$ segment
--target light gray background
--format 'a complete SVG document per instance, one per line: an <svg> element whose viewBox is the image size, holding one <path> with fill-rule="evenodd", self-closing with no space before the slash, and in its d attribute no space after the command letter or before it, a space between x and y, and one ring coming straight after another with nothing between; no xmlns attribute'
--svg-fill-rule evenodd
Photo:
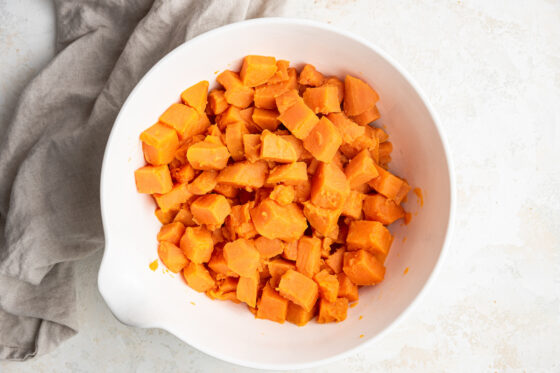
<svg viewBox="0 0 560 373"><path fill-rule="evenodd" d="M458 204L455 233L446 262L435 284L413 313L387 336L355 356L308 372L435 371L560 371L560 337L560 1L390 1L295 1L291 3L292 16L314 19L334 24L364 36L381 47L400 62L420 84L440 116L451 147L457 176ZM79 334L48 355L25 363L0 362L0 372L100 372L211 371L243 372L252 370L229 365L194 350L166 332L128 328L113 318L97 291L96 276L101 255L100 251L78 264L78 292L81 329ZM7 120L20 90L52 57L54 52L54 13L49 0L0 0L0 122Z"/></svg>

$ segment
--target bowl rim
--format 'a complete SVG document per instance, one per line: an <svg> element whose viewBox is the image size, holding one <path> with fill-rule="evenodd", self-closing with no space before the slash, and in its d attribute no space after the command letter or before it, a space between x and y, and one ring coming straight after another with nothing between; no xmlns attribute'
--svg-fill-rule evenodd
<svg viewBox="0 0 560 373"><path fill-rule="evenodd" d="M409 304L396 318L377 334L365 339L358 345L340 353L325 358L303 363L271 364L256 363L252 361L235 358L200 347L195 341L188 341L180 340L203 353L229 363L250 368L273 370L288 370L310 368L331 363L362 351L368 346L381 339L389 333L412 312L426 294L440 272L448 252L454 226L456 202L455 177L451 154L448 143L438 116L433 107L419 86L409 73L394 59L382 49L363 37L335 26L321 22L312 20L284 17L267 17L240 21L222 26L203 33L179 45L164 56L148 70L131 91L122 106L115 120L106 144L103 157L100 181L100 208L105 242L103 255L98 272L98 290L115 318L124 324L142 328L157 328L162 329L174 335L173 331L156 323L152 325L136 325L122 320L113 310L111 306L112 302L104 291L103 271L109 239L106 227L106 211L104 193L107 176L106 162L109 149L114 139L114 129L126 107L134 98L142 84L158 67L164 61L172 56L192 41L208 38L216 34L253 25L276 23L287 25L297 25L308 26L325 31L334 32L361 44L375 52L399 72L404 79L408 82L424 104L432 120L443 147L449 178L449 215L443 244L440 253L432 271L418 293Z"/></svg>

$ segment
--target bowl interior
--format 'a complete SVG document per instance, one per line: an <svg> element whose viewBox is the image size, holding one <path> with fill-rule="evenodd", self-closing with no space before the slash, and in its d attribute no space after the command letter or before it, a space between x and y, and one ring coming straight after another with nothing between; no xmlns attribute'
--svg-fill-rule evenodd
<svg viewBox="0 0 560 373"><path fill-rule="evenodd" d="M432 115L411 83L381 54L359 39L326 26L310 22L282 19L263 19L227 26L201 36L177 48L157 64L136 87L123 107L114 127L107 147L103 166L101 192L106 248L99 276L99 289L116 316L123 322L138 326L164 328L195 347L213 356L239 364L264 368L287 368L302 367L339 356L376 337L410 306L430 277L443 248L450 216L451 202L450 175L443 143ZM154 272L147 267L157 256L156 236L160 225L153 213L155 206L151 197L136 193L133 171L144 164L139 139L140 132L157 121L158 116L173 102L177 101L182 90L203 79L213 82L218 71L239 68L242 57L248 54L271 55L289 61L298 68L305 62L313 63L322 73L342 77L351 73L370 83L380 93L379 107L382 117L378 124L385 126L395 149L390 169L408 180L413 187L421 187L426 199L421 209L412 194L404 206L415 214L407 227L398 222L390 227L395 238L387 263L386 279L381 285L361 289L358 305L349 310L347 320L341 323L321 325L313 322L304 327L258 320L242 305L211 300L187 287L179 274L164 273L161 266Z"/></svg>

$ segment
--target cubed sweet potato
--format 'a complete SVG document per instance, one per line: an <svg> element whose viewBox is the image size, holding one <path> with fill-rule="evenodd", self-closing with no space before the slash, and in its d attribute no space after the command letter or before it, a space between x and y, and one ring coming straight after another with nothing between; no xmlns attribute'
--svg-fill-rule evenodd
<svg viewBox="0 0 560 373"><path fill-rule="evenodd" d="M325 259L325 264L336 274L342 272L343 257L345 250L343 247L338 249L333 253L331 254Z"/></svg>
<svg viewBox="0 0 560 373"><path fill-rule="evenodd" d="M215 272L217 274L222 276L220 277L239 277L239 275L231 270L228 266L223 254L223 248L215 247L212 253L210 261L208 263L208 268Z"/></svg>
<svg viewBox="0 0 560 373"><path fill-rule="evenodd" d="M339 322L345 320L347 316L348 304L348 299L344 298L339 298L334 301L329 301L326 299L321 299L319 306L319 313L317 319L317 323Z"/></svg>
<svg viewBox="0 0 560 373"><path fill-rule="evenodd" d="M298 81L299 84L316 87L320 86L324 83L325 79L323 75L319 72L318 72L314 66L310 64L306 64L303 68L300 74Z"/></svg>
<svg viewBox="0 0 560 373"><path fill-rule="evenodd" d="M339 285L338 280L336 276L331 274L326 270L322 270L315 275L314 279L318 285L320 297L330 302L335 302L337 298L338 294Z"/></svg>
<svg viewBox="0 0 560 373"><path fill-rule="evenodd" d="M260 150L261 142L259 134L244 134L243 137L243 143L244 155L247 160L252 163L257 162L260 158Z"/></svg>
<svg viewBox="0 0 560 373"><path fill-rule="evenodd" d="M336 77L330 77L325 80L325 81L323 85L329 85L333 86L337 88L337 93L338 103L342 103L344 96L344 84L341 80Z"/></svg>
<svg viewBox="0 0 560 373"><path fill-rule="evenodd" d="M201 292L205 292L215 287L215 282L208 271L204 265L191 262L188 266L183 269L183 275L187 283L190 287L196 291Z"/></svg>
<svg viewBox="0 0 560 373"><path fill-rule="evenodd" d="M261 135L260 158L269 161L273 161L281 163L291 163L297 161L298 156L297 155L296 150L292 144L281 137L267 130L264 130Z"/></svg>
<svg viewBox="0 0 560 373"><path fill-rule="evenodd" d="M217 181L224 184L231 185L240 188L260 188L263 186L267 176L268 167L265 161L259 161L252 163L248 161L243 161L234 163L228 166L221 171L218 176Z"/></svg>
<svg viewBox="0 0 560 373"><path fill-rule="evenodd" d="M140 193L150 194L157 193L161 194L166 193L172 190L173 185L169 169L166 164L161 166L145 166L140 168L135 171L135 180L137 191Z"/></svg>
<svg viewBox="0 0 560 373"><path fill-rule="evenodd" d="M195 172L191 165L187 163L170 171L171 172L171 176L174 181L178 183L188 183L192 180L193 180L195 176Z"/></svg>
<svg viewBox="0 0 560 373"><path fill-rule="evenodd" d="M171 222L173 223L166 224L162 226L157 236L157 240L161 242L162 241L167 241L173 243L174 245L178 246L182 236L185 230L185 226L180 222Z"/></svg>
<svg viewBox="0 0 560 373"><path fill-rule="evenodd" d="M241 80L246 87L254 87L266 83L277 71L276 61L275 57L251 55L249 55L244 58L240 73Z"/></svg>
<svg viewBox="0 0 560 373"><path fill-rule="evenodd" d="M189 262L183 253L181 249L172 243L167 241L160 241L158 248L158 255L163 264L173 273L177 273L183 269Z"/></svg>
<svg viewBox="0 0 560 373"><path fill-rule="evenodd" d="M284 273L291 269L294 270L296 269L294 263L283 259L278 258L272 260L268 262L267 266L271 277L279 279ZM297 246L297 241L293 241L296 242L296 248Z"/></svg>
<svg viewBox="0 0 560 373"><path fill-rule="evenodd" d="M225 197L219 194L208 194L203 196L202 196L193 201L190 207L194 221L200 224L204 224L214 226L218 226L222 225L229 214L231 210L231 206Z"/></svg>
<svg viewBox="0 0 560 373"><path fill-rule="evenodd" d="M344 254L343 271L354 284L359 285L373 285L382 281L385 273L385 267L370 253L365 250L360 250L356 251L349 251Z"/></svg>
<svg viewBox="0 0 560 373"><path fill-rule="evenodd" d="M356 250L363 249L373 253L387 254L391 245L393 238L388 229L381 223L377 221L361 220L363 221L352 221L349 226L348 235L346 239L348 250Z"/></svg>
<svg viewBox="0 0 560 373"><path fill-rule="evenodd" d="M168 224L174 221L174 219L178 213L178 210L163 210L159 207L155 209L155 214L158 220L163 224Z"/></svg>
<svg viewBox="0 0 560 373"><path fill-rule="evenodd" d="M297 185L308 182L307 165L303 162L294 162L289 164L276 166L271 170L269 175L266 181L267 184L275 184L281 182L286 185Z"/></svg>
<svg viewBox="0 0 560 373"><path fill-rule="evenodd" d="M359 300L359 290L357 285L353 283L347 275L343 272L337 273L337 278L339 282L339 291L338 296L342 298L342 297L348 299L349 302L353 302Z"/></svg>
<svg viewBox="0 0 560 373"><path fill-rule="evenodd" d="M295 262L297 260L298 244L299 242L296 240L289 242L284 242L283 245L283 251L282 255L285 259L290 260Z"/></svg>
<svg viewBox="0 0 560 373"><path fill-rule="evenodd" d="M300 238L307 227L307 222L300 208L295 204L281 205L271 199L267 198L254 208L250 212L254 226L258 233L265 237L272 239L276 238L287 241L292 241Z"/></svg>
<svg viewBox="0 0 560 373"><path fill-rule="evenodd" d="M283 323L286 319L288 304L288 300L284 298L268 284L264 288L260 299L259 300L257 310L256 317L260 319L266 319L280 323Z"/></svg>
<svg viewBox="0 0 560 373"><path fill-rule="evenodd" d="M180 140L185 140L197 134L203 133L207 127L200 120L200 114L195 109L179 103L174 103L159 117L159 121L175 129Z"/></svg>
<svg viewBox="0 0 560 373"><path fill-rule="evenodd" d="M321 163L312 179L311 194L311 202L318 207L333 209L342 208L346 199L350 193L350 189L345 174L337 167L330 163Z"/></svg>
<svg viewBox="0 0 560 373"><path fill-rule="evenodd" d="M333 158L342 142L342 137L337 129L327 117L322 117L303 141L304 148L312 154L314 158L322 162L330 162Z"/></svg>
<svg viewBox="0 0 560 373"><path fill-rule="evenodd" d="M357 124L350 119L343 113L330 113L327 117L335 126L339 131L341 135L343 144L352 144L358 139L365 135L366 128Z"/></svg>
<svg viewBox="0 0 560 373"><path fill-rule="evenodd" d="M226 127L225 132L225 139L226 145L231 156L235 161L239 161L245 159L243 140L243 136L250 133L249 132L246 125L244 122L238 122L230 124Z"/></svg>
<svg viewBox="0 0 560 373"><path fill-rule="evenodd" d="M207 263L211 258L214 246L214 241L213 243L211 232L205 228L200 226L198 227L187 227L184 232L180 240L180 247L191 262L198 263Z"/></svg>
<svg viewBox="0 0 560 373"><path fill-rule="evenodd" d="M238 239L234 241L226 243L223 250L224 257L229 268L240 276L245 277L250 277L256 272L260 262L260 256L255 246L253 241L244 239Z"/></svg>
<svg viewBox="0 0 560 373"><path fill-rule="evenodd" d="M305 90L303 96L304 101L308 107L312 109L314 113L319 114L317 113L327 114L333 112L341 112L340 105L338 98L338 88L333 85L324 85L319 87L310 87Z"/></svg>
<svg viewBox="0 0 560 373"><path fill-rule="evenodd" d="M356 220L360 219L362 213L362 209L363 203L365 196L366 195L362 193L354 190L352 190L348 196L344 205L342 211L341 215L349 217Z"/></svg>
<svg viewBox="0 0 560 373"><path fill-rule="evenodd" d="M321 257L321 245L322 243L320 239L316 237L312 237L304 236L299 239L298 246L298 252L296 262L297 271L311 278L320 271Z"/></svg>
<svg viewBox="0 0 560 373"><path fill-rule="evenodd" d="M250 215L250 211L252 203L245 203L247 204L233 206L229 215L226 220L226 225L230 231L232 231L238 237L242 238L249 239L257 235L257 232L254 226Z"/></svg>
<svg viewBox="0 0 560 373"><path fill-rule="evenodd" d="M193 219L192 214L189 207L185 205L174 215L173 222L178 222L182 223L185 227L192 226L196 225L196 224Z"/></svg>
<svg viewBox="0 0 560 373"><path fill-rule="evenodd" d="M200 173L188 186L189 191L194 195L203 195L208 193L212 191L216 187L217 183L216 178L217 180L218 171L212 170L208 170Z"/></svg>
<svg viewBox="0 0 560 373"><path fill-rule="evenodd" d="M208 103L213 114L218 115L224 112L229 106L226 100L225 95L225 90L214 90L209 93L208 98Z"/></svg>
<svg viewBox="0 0 560 373"><path fill-rule="evenodd" d="M179 210L182 204L188 201L192 197L192 193L188 189L188 184L175 184L169 192L162 194L153 194L154 199L159 207L164 210Z"/></svg>
<svg viewBox="0 0 560 373"><path fill-rule="evenodd" d="M255 239L255 246L261 257L267 259L274 257L283 253L283 243L278 239L270 239L262 236Z"/></svg>
<svg viewBox="0 0 560 373"><path fill-rule="evenodd" d="M187 151L187 158L189 162L194 169L205 170L221 170L225 168L230 157L230 154L226 146L207 141L204 141L191 145Z"/></svg>
<svg viewBox="0 0 560 373"><path fill-rule="evenodd" d="M378 221L385 225L388 225L401 218L403 218L405 213L403 208L392 200L390 200L379 194L365 196L363 207L364 214L367 219Z"/></svg>
<svg viewBox="0 0 560 373"><path fill-rule="evenodd" d="M364 149L358 153L355 157L351 159L345 169L345 174L351 189L355 189L361 185L370 181L379 175L379 174L376 168L368 150Z"/></svg>
<svg viewBox="0 0 560 373"><path fill-rule="evenodd" d="M392 200L399 205L409 191L410 187L405 181L401 179L377 165L375 165L378 172L379 176L371 180L368 184L379 193Z"/></svg>
<svg viewBox="0 0 560 373"><path fill-rule="evenodd" d="M297 138L302 140L306 138L314 127L319 121L319 119L307 105L302 101L298 101L291 106L278 116L278 120Z"/></svg>
<svg viewBox="0 0 560 373"><path fill-rule="evenodd" d="M281 205L286 205L294 202L295 196L295 191L293 186L287 186L279 184L274 187L274 188L270 194L269 197Z"/></svg>
<svg viewBox="0 0 560 373"><path fill-rule="evenodd" d="M353 76L347 75L344 82L345 84L344 111L348 116L355 116L363 113L374 106L379 99L378 93L365 82Z"/></svg>
<svg viewBox="0 0 560 373"><path fill-rule="evenodd" d="M141 133L140 138L142 142L143 153L146 161L152 165L157 166L168 164L174 159L176 150L178 149L179 143L177 132L173 129L161 123L156 123Z"/></svg>
<svg viewBox="0 0 560 373"><path fill-rule="evenodd" d="M352 120L359 124L363 126L367 125L380 118L380 114L376 105L374 105L369 109L363 112L363 113L352 117Z"/></svg>
<svg viewBox="0 0 560 373"><path fill-rule="evenodd" d="M299 102L303 102L303 99L299 95L297 89L288 90L275 98L276 107L279 113L282 114L295 104Z"/></svg>
<svg viewBox="0 0 560 373"><path fill-rule="evenodd" d="M236 296L238 300L245 303L251 307L256 307L258 287L259 283L259 275L256 270L252 275L247 277L241 276L237 284L236 291Z"/></svg>
<svg viewBox="0 0 560 373"><path fill-rule="evenodd" d="M207 102L207 97L208 93L209 81L203 80L188 88L181 93L181 98L184 104L189 106L195 109L199 114L205 113Z"/></svg>
<svg viewBox="0 0 560 373"><path fill-rule="evenodd" d="M277 70L275 74L269 79L267 83L269 84L273 84L281 82L283 82L289 79L288 69L289 67L289 61L285 60L277 60L276 62Z"/></svg>
<svg viewBox="0 0 560 373"><path fill-rule="evenodd" d="M314 230L323 236L330 237L335 233L338 227L337 223L339 218L341 214L341 209L327 209L318 207L314 205L310 202L304 202L303 205L304 207L303 212L309 223Z"/></svg>
<svg viewBox="0 0 560 373"><path fill-rule="evenodd" d="M280 295L305 309L307 311L311 311L317 300L318 296L318 285L310 278L299 272L290 269L283 274L278 285L278 290Z"/></svg>
<svg viewBox="0 0 560 373"><path fill-rule="evenodd" d="M311 311L307 311L302 307L290 301L289 300L288 306L286 320L298 326L304 326L314 317L316 312L315 308Z"/></svg>

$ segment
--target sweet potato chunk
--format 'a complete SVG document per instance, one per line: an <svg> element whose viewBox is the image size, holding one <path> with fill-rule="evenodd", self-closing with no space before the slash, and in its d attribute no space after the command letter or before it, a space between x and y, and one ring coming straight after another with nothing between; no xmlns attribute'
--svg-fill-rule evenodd
<svg viewBox="0 0 560 373"><path fill-rule="evenodd" d="M187 227L185 230L183 235L180 240L180 247L191 262L198 263L206 263L211 259L214 246L211 233L210 231L203 227Z"/></svg>
<svg viewBox="0 0 560 373"><path fill-rule="evenodd" d="M318 296L318 285L310 278L299 272L290 269L283 274L278 285L278 290L280 295L305 309L307 311L311 311L317 300Z"/></svg>
<svg viewBox="0 0 560 373"><path fill-rule="evenodd" d="M332 122L325 117L322 117L303 141L304 146L313 156L313 157L322 162L330 162L333 158L342 142L342 138L339 132Z"/></svg>
<svg viewBox="0 0 560 373"><path fill-rule="evenodd" d="M145 159L147 162L155 166L164 165L171 162L174 158L179 145L179 140L176 131L160 123L156 123L141 133L140 138L142 142L142 146Z"/></svg>
<svg viewBox="0 0 560 373"><path fill-rule="evenodd" d="M336 275L339 282L339 289L338 296L342 298L342 297L348 299L349 302L353 302L359 300L359 290L357 285L353 283L347 275L343 272L340 272Z"/></svg>
<svg viewBox="0 0 560 373"><path fill-rule="evenodd" d="M200 120L200 116L196 110L183 104L176 103L173 104L160 116L159 121L175 129L180 140L187 139L197 134L203 133L207 127Z"/></svg>
<svg viewBox="0 0 560 373"><path fill-rule="evenodd" d="M389 230L377 221L372 221L364 220L362 221L351 221L349 228L348 235L346 239L348 250L356 250L363 249L375 254L378 253L385 255L387 254L391 245L393 238Z"/></svg>
<svg viewBox="0 0 560 373"><path fill-rule="evenodd" d="M365 194L359 192L354 190L352 190L348 196L344 205L342 211L341 215L349 217L356 220L360 219L362 211L363 202L365 197Z"/></svg>
<svg viewBox="0 0 560 373"><path fill-rule="evenodd" d="M379 174L376 168L368 150L364 149L357 154L348 164L345 169L345 174L351 189L354 189L365 183L366 183L378 176Z"/></svg>
<svg viewBox="0 0 560 373"><path fill-rule="evenodd" d="M226 167L230 154L227 148L223 145L207 141L202 141L190 146L187 152L187 158L189 162L194 169L205 170L220 170Z"/></svg>
<svg viewBox="0 0 560 373"><path fill-rule="evenodd" d="M287 186L279 184L281 185L276 185L270 194L269 197L281 205L286 205L294 202L295 196L295 191L293 186Z"/></svg>
<svg viewBox="0 0 560 373"><path fill-rule="evenodd" d="M270 110L255 108L252 115L252 119L258 126L262 130L266 130L273 131L277 129L280 124L278 117L279 113L275 110Z"/></svg>
<svg viewBox="0 0 560 373"><path fill-rule="evenodd" d="M364 201L363 208L364 214L367 219L378 221L385 225L388 225L399 219L404 217L405 212L401 206L379 194L375 194L366 197Z"/></svg>
<svg viewBox="0 0 560 373"><path fill-rule="evenodd" d="M248 161L241 162L237 162L228 166L221 171L218 176L217 182L241 188L260 188L263 186L266 179L268 167L265 161L259 161L252 163Z"/></svg>
<svg viewBox="0 0 560 373"><path fill-rule="evenodd" d="M193 220L192 214L189 207L188 206L184 206L176 213L173 219L173 222L178 222L182 223L185 227L189 226L193 226L197 224Z"/></svg>
<svg viewBox="0 0 560 373"><path fill-rule="evenodd" d="M161 166L145 166L140 168L135 171L135 181L138 192L148 194L158 193L162 194L171 191L173 185L169 169L166 165Z"/></svg>
<svg viewBox="0 0 560 373"><path fill-rule="evenodd" d="M204 266L204 265L191 262L183 271L183 275L187 283L190 287L196 291L201 292L205 292L215 287L215 282L208 271Z"/></svg>
<svg viewBox="0 0 560 373"><path fill-rule="evenodd" d="M318 285L319 292L321 297L329 302L335 302L337 298L338 294L339 285L337 277L335 275L331 275L327 270L322 270L314 276L314 279Z"/></svg>
<svg viewBox="0 0 560 373"><path fill-rule="evenodd" d="M321 163L318 168L312 180L311 193L311 202L318 207L334 209L341 208L349 194L350 190L346 177L340 169L332 164L328 163Z"/></svg>
<svg viewBox="0 0 560 373"><path fill-rule="evenodd" d="M204 80L188 88L181 93L181 98L184 104L189 106L195 109L198 113L203 114L205 111L207 103L207 96L208 92L209 82Z"/></svg>
<svg viewBox="0 0 560 373"><path fill-rule="evenodd" d="M303 212L309 223L316 231L322 235L327 237L331 237L338 228L338 220L341 214L341 209L327 209L318 207L309 202L303 202L304 207Z"/></svg>
<svg viewBox="0 0 560 373"><path fill-rule="evenodd" d="M244 122L237 122L231 124L226 127L225 134L225 140L227 148L231 156L235 161L239 161L245 158L243 142L243 136L246 134L250 134Z"/></svg>
<svg viewBox="0 0 560 373"><path fill-rule="evenodd" d="M192 197L192 193L188 190L188 184L178 184L172 187L171 191L164 194L153 194L154 199L159 207L164 210L179 210L181 204L185 203Z"/></svg>
<svg viewBox="0 0 560 373"><path fill-rule="evenodd" d="M392 200L397 204L400 204L410 189L410 187L405 181L401 179L377 165L375 166L379 174L379 176L367 183L379 193Z"/></svg>
<svg viewBox="0 0 560 373"><path fill-rule="evenodd" d="M383 165L387 165L391 160L391 153L393 149L393 146L391 142L387 141L380 144L379 145L378 155L379 161L379 165L383 167Z"/></svg>
<svg viewBox="0 0 560 373"><path fill-rule="evenodd" d="M177 246L179 244L181 237L185 231L185 227L182 223L178 222L174 222L172 223L166 224L162 226L157 236L157 240L161 242L162 241L167 241L172 243Z"/></svg>
<svg viewBox="0 0 560 373"><path fill-rule="evenodd" d="M258 233L265 237L272 239L276 238L287 241L292 241L300 238L307 227L307 222L300 208L295 204L281 205L271 199L267 198L256 207L250 211L253 223Z"/></svg>
<svg viewBox="0 0 560 373"><path fill-rule="evenodd" d="M235 86L226 90L224 96L227 102L232 105L239 108L247 108L253 102L254 98L254 90L255 89L241 85L239 86Z"/></svg>
<svg viewBox="0 0 560 373"><path fill-rule="evenodd" d="M259 266L260 260L259 252L257 250L253 242L245 239L238 239L234 241L226 243L223 250L224 257L229 268L240 276L245 277L249 277L253 275Z"/></svg>
<svg viewBox="0 0 560 373"><path fill-rule="evenodd" d="M307 311L302 307L290 301L288 303L288 308L287 313L286 320L298 326L304 326L314 317L315 313L315 308L311 311Z"/></svg>
<svg viewBox="0 0 560 373"><path fill-rule="evenodd" d="M347 75L345 78L345 86L344 109L345 114L349 116L355 116L363 113L374 106L379 99L378 93L366 83L358 78Z"/></svg>
<svg viewBox="0 0 560 373"><path fill-rule="evenodd" d="M311 278L317 273L319 272L321 261L321 240L316 237L310 237L304 236L299 239L298 246L298 252L296 262L296 267L299 272Z"/></svg>
<svg viewBox="0 0 560 373"><path fill-rule="evenodd" d="M291 269L295 271L295 264L289 261L282 259L275 259L268 262L268 269L270 274L272 278L278 278L278 279L286 272ZM297 245L297 241L295 241L296 243L296 247Z"/></svg>
<svg viewBox="0 0 560 373"><path fill-rule="evenodd" d="M278 239L269 239L262 236L255 239L255 246L261 257L267 259L271 258L278 255L282 254L283 250L283 246L282 242Z"/></svg>
<svg viewBox="0 0 560 373"><path fill-rule="evenodd" d="M271 170L267 180L266 181L267 184L275 184L281 182L287 185L296 185L304 183L308 181L307 169L307 165L303 162L295 162L289 164L276 166Z"/></svg>
<svg viewBox="0 0 560 373"><path fill-rule="evenodd" d="M208 268L209 268L222 277L226 276L231 277L239 277L239 275L231 270L228 266L223 254L223 249L221 248L215 247L212 253L211 259L208 263Z"/></svg>
<svg viewBox="0 0 560 373"><path fill-rule="evenodd" d="M208 94L208 103L213 114L218 115L224 112L229 106L226 100L225 96L225 92L222 90L214 90Z"/></svg>
<svg viewBox="0 0 560 373"><path fill-rule="evenodd" d="M168 224L174 221L174 219L178 213L178 210L163 210L159 207L155 209L155 214L158 220L163 224Z"/></svg>
<svg viewBox="0 0 560 373"><path fill-rule="evenodd" d="M354 284L359 285L373 285L382 281L385 273L385 267L370 253L364 250L359 250L357 251L349 251L344 254L344 258L343 271Z"/></svg>
<svg viewBox="0 0 560 373"><path fill-rule="evenodd" d="M261 144L260 135L256 134L247 134L243 136L243 146L245 158L252 163L257 162L260 158L260 148Z"/></svg>
<svg viewBox="0 0 560 373"><path fill-rule="evenodd" d="M284 298L279 294L268 284L263 288L263 292L261 298L259 299L256 317L262 319L266 319L280 323L283 323L286 319L288 304L288 300Z"/></svg>
<svg viewBox="0 0 560 373"><path fill-rule="evenodd" d="M265 160L278 162L281 163L291 163L297 161L297 154L293 145L281 137L267 130L264 130L261 135L260 158Z"/></svg>
<svg viewBox="0 0 560 373"><path fill-rule="evenodd" d="M245 203L247 204L233 206L229 215L226 220L226 225L230 231L231 231L241 238L249 239L257 235L257 231L256 231L251 219L250 212L252 203Z"/></svg>
<svg viewBox="0 0 560 373"><path fill-rule="evenodd" d="M237 285L236 292L236 296L238 300L245 303L251 307L256 307L257 296L259 280L259 275L256 270L251 276L245 277L240 277Z"/></svg>
<svg viewBox="0 0 560 373"><path fill-rule="evenodd" d="M361 114L352 117L352 120L359 124L360 125L364 126L369 124L374 121L380 118L380 114L378 110L377 106L374 105L374 106L367 110Z"/></svg>
<svg viewBox="0 0 560 373"><path fill-rule="evenodd" d="M204 224L214 226L218 226L222 225L232 209L229 203L223 195L215 194L207 194L196 199L190 206L193 219L199 224Z"/></svg>
<svg viewBox="0 0 560 373"><path fill-rule="evenodd" d="M302 140L306 138L314 127L319 121L319 119L307 105L302 101L298 101L281 114L278 116L278 120L283 123L286 128L297 138Z"/></svg>
<svg viewBox="0 0 560 373"><path fill-rule="evenodd" d="M195 195L203 195L208 193L212 191L216 187L217 183L216 179L217 179L218 172L214 170L207 170L209 171L204 171L198 175L188 187L190 192Z"/></svg>
<svg viewBox="0 0 560 373"><path fill-rule="evenodd" d="M333 86L337 88L337 93L338 103L342 103L344 96L344 82L343 82L339 79L335 77L329 77L325 82L323 85L328 85Z"/></svg>
<svg viewBox="0 0 560 373"><path fill-rule="evenodd" d="M175 168L170 171L172 179L176 182L179 183L188 183L192 180L193 180L195 176L195 172L191 165L189 164L185 164L185 165Z"/></svg>
<svg viewBox="0 0 560 373"><path fill-rule="evenodd" d="M325 260L325 264L336 274L340 273L342 270L343 257L345 250L344 248L339 248L333 253L328 256Z"/></svg>
<svg viewBox="0 0 560 373"><path fill-rule="evenodd" d="M319 306L319 312L317 320L318 323L339 322L345 320L347 316L348 304L348 299L344 298L339 298L334 301L329 301L326 299L321 299Z"/></svg>
<svg viewBox="0 0 560 373"><path fill-rule="evenodd" d="M330 113L327 117L335 126L339 131L342 138L343 144L352 144L358 139L365 135L366 128L357 124L350 119L343 113Z"/></svg>
<svg viewBox="0 0 560 373"><path fill-rule="evenodd" d="M163 264L173 273L177 273L183 269L188 263L188 260L183 253L181 249L172 243L167 241L160 241L158 248L158 255Z"/></svg>
<svg viewBox="0 0 560 373"><path fill-rule="evenodd" d="M341 112L340 105L338 98L338 87L331 85L323 85L323 86L314 88L310 87L305 90L303 96L304 101L308 107L312 109L314 113L318 113L327 114L333 112Z"/></svg>
<svg viewBox="0 0 560 373"><path fill-rule="evenodd" d="M283 93L275 98L275 102L279 113L282 114L291 107L295 104L299 102L303 102L303 99L299 95L297 90L292 89Z"/></svg>
<svg viewBox="0 0 560 373"><path fill-rule="evenodd" d="M249 55L244 58L240 73L240 75L243 85L250 87L254 87L265 83L277 72L276 60L274 57L251 55Z"/></svg>
<svg viewBox="0 0 560 373"><path fill-rule="evenodd" d="M325 80L324 76L319 72L318 72L314 66L310 64L306 64L301 72L298 80L299 84L317 87L323 84Z"/></svg>
<svg viewBox="0 0 560 373"><path fill-rule="evenodd" d="M288 83L280 82L276 84L268 84L260 86L255 88L255 93L254 97L255 107L258 108L273 110L277 108L276 105L276 98L288 90Z"/></svg>

